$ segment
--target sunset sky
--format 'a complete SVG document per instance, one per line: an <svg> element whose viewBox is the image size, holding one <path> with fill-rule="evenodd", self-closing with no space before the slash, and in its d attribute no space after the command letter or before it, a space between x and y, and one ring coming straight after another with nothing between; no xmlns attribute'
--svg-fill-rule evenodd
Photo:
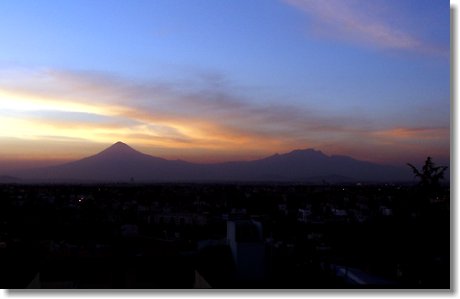
<svg viewBox="0 0 460 299"><path fill-rule="evenodd" d="M388 164L418 163L430 154L437 162L449 162L450 134L450 60L449 1L431 0L192 0L124 0L0 1L0 170L78 159L95 153L120 140L145 153L170 159L180 159L197 162L211 162L254 159L298 149L315 148L327 154L348 155L358 159Z"/></svg>

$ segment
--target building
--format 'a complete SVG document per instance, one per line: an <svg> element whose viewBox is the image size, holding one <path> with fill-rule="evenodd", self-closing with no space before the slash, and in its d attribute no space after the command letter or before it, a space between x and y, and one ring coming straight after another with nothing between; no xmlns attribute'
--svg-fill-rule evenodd
<svg viewBox="0 0 460 299"><path fill-rule="evenodd" d="M263 241L262 223L252 220L236 220L234 221L227 221L227 243L230 247L235 265L235 280L245 282L253 282L262 281L265 277L265 245Z"/></svg>

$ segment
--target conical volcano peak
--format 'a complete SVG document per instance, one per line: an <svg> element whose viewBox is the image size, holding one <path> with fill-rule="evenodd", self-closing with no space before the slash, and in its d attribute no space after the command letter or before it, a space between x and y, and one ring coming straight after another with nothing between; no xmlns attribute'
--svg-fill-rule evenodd
<svg viewBox="0 0 460 299"><path fill-rule="evenodd" d="M133 149L125 143L120 141L119 141L115 143L111 146L108 148L123 149Z"/></svg>
<svg viewBox="0 0 460 299"><path fill-rule="evenodd" d="M118 141L111 146L112 147L117 147L122 148L122 147L126 148L126 147L130 148L127 144L121 141Z"/></svg>
<svg viewBox="0 0 460 299"><path fill-rule="evenodd" d="M124 155L141 154L141 153L133 149L133 148L126 144L120 141L119 141L114 144L101 152L100 154L109 155L118 155L116 156Z"/></svg>

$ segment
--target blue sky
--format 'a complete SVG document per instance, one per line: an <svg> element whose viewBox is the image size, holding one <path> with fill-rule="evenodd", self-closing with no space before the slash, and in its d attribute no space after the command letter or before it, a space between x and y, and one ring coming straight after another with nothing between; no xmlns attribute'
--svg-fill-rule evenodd
<svg viewBox="0 0 460 299"><path fill-rule="evenodd" d="M4 146L0 152L0 160L44 159L39 150L17 150L37 143L55 152L55 157L66 159L81 157L118 140L123 140L152 155L198 161L217 161L258 158L276 152L313 147L330 154L344 154L367 160L396 164L411 158L421 160L429 154L446 161L449 156L450 91L449 86L449 1L344 0L166 1L19 1L0 2L0 122L6 130L0 134Z"/></svg>

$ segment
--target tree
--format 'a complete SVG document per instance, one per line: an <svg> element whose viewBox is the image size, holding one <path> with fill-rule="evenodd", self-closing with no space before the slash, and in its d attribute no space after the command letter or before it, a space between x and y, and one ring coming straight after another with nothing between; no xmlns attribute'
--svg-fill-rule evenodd
<svg viewBox="0 0 460 299"><path fill-rule="evenodd" d="M448 167L446 166L436 166L433 162L431 157L427 157L424 165L420 172L416 167L409 163L406 164L411 168L414 173L415 177L420 178L420 184L424 187L430 188L439 186L439 182L444 178L444 173Z"/></svg>

